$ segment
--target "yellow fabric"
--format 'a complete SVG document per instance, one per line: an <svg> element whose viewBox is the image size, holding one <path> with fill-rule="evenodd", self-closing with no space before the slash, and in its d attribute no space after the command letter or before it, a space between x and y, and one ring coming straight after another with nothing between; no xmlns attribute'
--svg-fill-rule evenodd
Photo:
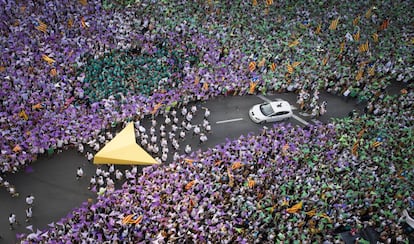
<svg viewBox="0 0 414 244"><path fill-rule="evenodd" d="M135 138L134 124L131 122L103 148L95 155L94 160L94 164L112 164L135 165L147 165L160 164L156 160L137 144Z"/></svg>

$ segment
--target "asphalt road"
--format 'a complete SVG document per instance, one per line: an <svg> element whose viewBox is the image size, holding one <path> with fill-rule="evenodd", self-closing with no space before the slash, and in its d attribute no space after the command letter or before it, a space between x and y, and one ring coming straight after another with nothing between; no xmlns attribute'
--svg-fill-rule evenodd
<svg viewBox="0 0 414 244"><path fill-rule="evenodd" d="M0 237L0 243L16 243L16 233L31 233L27 227L32 226L33 231L46 229L49 223L56 222L89 198L95 198L96 194L88 190L89 180L96 170L96 166L88 162L86 158L74 149L70 149L50 157L42 156L25 170L13 175L6 175L5 179L15 186L20 194L18 197L12 198L4 188L0 186ZM258 95L227 97L220 97L197 105L199 111L193 119L193 124L202 122L204 112L202 107L206 107L212 112L209 118L212 128L212 133L208 135L208 141L200 146L198 137L193 137L191 133L187 133L187 138L181 145L182 154L185 144L190 144L193 150L209 148L224 142L226 138L233 139L250 132L257 133L261 131L263 126L272 127L272 124L259 125L254 123L249 119L248 112L249 108L264 101L279 98L289 101L291 105L296 106L296 93L284 93L264 96ZM362 107L352 100L346 101L342 98L322 93L319 99L328 101L327 113L316 121L309 116L297 110L293 111L296 116L286 122L301 126L307 123L313 124L319 121L326 123L333 117L346 117L354 108L360 111ZM29 223L25 223L25 197L29 194L33 194L35 198L33 210L33 218ZM9 230L8 217L11 213L15 213L20 224L14 231ZM75 175L77 167L83 167L86 176L77 181ZM150 120L146 119L143 123L148 132ZM158 117L159 124L165 119Z"/></svg>

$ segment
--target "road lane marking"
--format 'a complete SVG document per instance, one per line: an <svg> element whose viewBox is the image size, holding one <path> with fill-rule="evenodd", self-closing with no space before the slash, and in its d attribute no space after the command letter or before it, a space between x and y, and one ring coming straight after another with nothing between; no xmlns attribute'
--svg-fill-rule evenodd
<svg viewBox="0 0 414 244"><path fill-rule="evenodd" d="M315 119L310 120L316 124L321 123L323 123L321 121L316 119Z"/></svg>
<svg viewBox="0 0 414 244"><path fill-rule="evenodd" d="M236 119L231 119L227 120L217 121L216 124L228 123L232 122L239 121L243 120L243 118L234 118Z"/></svg>
<svg viewBox="0 0 414 244"><path fill-rule="evenodd" d="M262 95L258 95L256 96L266 102L270 102L269 103L273 101L267 98Z"/></svg>
<svg viewBox="0 0 414 244"><path fill-rule="evenodd" d="M309 125L309 123L301 118L297 116L294 114L292 114L292 118L293 118L298 121L305 125Z"/></svg>
<svg viewBox="0 0 414 244"><path fill-rule="evenodd" d="M299 112L299 115L307 117L309 117L311 114L304 112Z"/></svg>

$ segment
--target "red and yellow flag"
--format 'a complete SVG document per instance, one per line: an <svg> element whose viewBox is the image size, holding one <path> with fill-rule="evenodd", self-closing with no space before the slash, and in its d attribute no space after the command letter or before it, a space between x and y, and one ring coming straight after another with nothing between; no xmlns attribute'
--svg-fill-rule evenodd
<svg viewBox="0 0 414 244"><path fill-rule="evenodd" d="M28 116L26 112L24 111L26 110L21 110L19 113L19 117L27 121L29 117Z"/></svg>
<svg viewBox="0 0 414 244"><path fill-rule="evenodd" d="M255 92L255 88L256 88L258 82L250 82L249 93L252 94Z"/></svg>
<svg viewBox="0 0 414 244"><path fill-rule="evenodd" d="M325 66L327 63L329 59L329 56L328 55L322 59L322 64L321 62L322 66Z"/></svg>
<svg viewBox="0 0 414 244"><path fill-rule="evenodd" d="M33 104L32 109L42 109L43 107L41 103L38 103L34 105Z"/></svg>
<svg viewBox="0 0 414 244"><path fill-rule="evenodd" d="M315 34L317 34L317 35L321 33L321 29L322 25L321 23L319 24L318 25L315 30Z"/></svg>
<svg viewBox="0 0 414 244"><path fill-rule="evenodd" d="M361 67L361 69L359 69L355 78L356 82L357 81L361 80L363 76L364 71Z"/></svg>
<svg viewBox="0 0 414 244"><path fill-rule="evenodd" d="M377 33L373 33L372 36L373 39L375 43L378 43L379 39L379 37Z"/></svg>
<svg viewBox="0 0 414 244"><path fill-rule="evenodd" d="M86 6L88 4L87 0L79 0L80 4L84 6Z"/></svg>
<svg viewBox="0 0 414 244"><path fill-rule="evenodd" d="M232 170L235 170L242 167L243 166L241 162L239 161L235 162L234 162L231 167Z"/></svg>
<svg viewBox="0 0 414 244"><path fill-rule="evenodd" d="M18 145L14 145L16 146L11 150L16 153L21 151L23 149L19 146L21 145L16 144Z"/></svg>
<svg viewBox="0 0 414 244"><path fill-rule="evenodd" d="M370 10L369 8L365 14L365 18L367 18L367 19L371 17L372 15L372 11L373 7L370 8Z"/></svg>
<svg viewBox="0 0 414 244"><path fill-rule="evenodd" d="M358 151L357 151L359 146L359 142L357 142L359 141L355 142L352 148L352 155L357 156L358 156Z"/></svg>
<svg viewBox="0 0 414 244"><path fill-rule="evenodd" d="M305 213L309 216L312 217L315 215L316 215L316 209L313 209Z"/></svg>
<svg viewBox="0 0 414 244"><path fill-rule="evenodd" d="M68 26L70 29L73 25L73 19L69 19L68 22Z"/></svg>
<svg viewBox="0 0 414 244"><path fill-rule="evenodd" d="M360 16L356 16L358 17L354 18L353 22L352 22L354 26L357 26L358 25L360 20Z"/></svg>
<svg viewBox="0 0 414 244"><path fill-rule="evenodd" d="M268 6L273 4L273 0L266 0L266 5Z"/></svg>
<svg viewBox="0 0 414 244"><path fill-rule="evenodd" d="M368 69L368 73L370 76L374 76L375 74L375 65L373 65Z"/></svg>
<svg viewBox="0 0 414 244"><path fill-rule="evenodd" d="M152 115L154 115L162 105L161 101L160 103L156 104L151 112Z"/></svg>
<svg viewBox="0 0 414 244"><path fill-rule="evenodd" d="M87 28L88 26L86 22L84 17L81 17L81 24L82 28Z"/></svg>
<svg viewBox="0 0 414 244"><path fill-rule="evenodd" d="M190 190L192 187L196 182L197 181L193 180L191 181L185 185L185 190Z"/></svg>
<svg viewBox="0 0 414 244"><path fill-rule="evenodd" d="M366 42L360 45L359 44L358 51L361 52L367 52L369 49L369 44L368 39Z"/></svg>
<svg viewBox="0 0 414 244"><path fill-rule="evenodd" d="M259 68L264 66L266 61L265 58L262 58L262 60L258 62L257 66L259 67Z"/></svg>
<svg viewBox="0 0 414 244"><path fill-rule="evenodd" d="M331 23L329 27L330 30L336 30L339 22L339 17L336 19L331 21Z"/></svg>
<svg viewBox="0 0 414 244"><path fill-rule="evenodd" d="M358 30L358 32L354 34L353 33L353 38L355 41L359 41L360 37L360 30Z"/></svg>
<svg viewBox="0 0 414 244"><path fill-rule="evenodd" d="M289 74L292 74L294 71L294 69L290 63L288 63L287 66L287 70Z"/></svg>
<svg viewBox="0 0 414 244"><path fill-rule="evenodd" d="M297 39L295 40L294 40L288 43L288 45L290 48L293 47L297 46L299 44L299 40Z"/></svg>
<svg viewBox="0 0 414 244"><path fill-rule="evenodd" d="M133 224L137 225L142 221L143 217L143 215L138 216L135 214L131 214L126 216L122 219L122 224Z"/></svg>
<svg viewBox="0 0 414 244"><path fill-rule="evenodd" d="M255 70L256 68L256 62L255 61L251 61L249 64L249 71L251 72Z"/></svg>
<svg viewBox="0 0 414 244"><path fill-rule="evenodd" d="M249 178L248 181L248 186L249 188L253 188L255 185L255 181L253 179Z"/></svg>
<svg viewBox="0 0 414 244"><path fill-rule="evenodd" d="M383 31L384 30L388 27L389 23L389 19L385 19L381 24L378 29L379 31Z"/></svg>
<svg viewBox="0 0 414 244"><path fill-rule="evenodd" d="M345 42L341 42L340 45L340 53L342 53L344 51L345 47Z"/></svg>
<svg viewBox="0 0 414 244"><path fill-rule="evenodd" d="M198 75L195 77L195 81L194 82L196 85L199 84L200 80L200 77Z"/></svg>
<svg viewBox="0 0 414 244"><path fill-rule="evenodd" d="M54 63L55 62L57 62L55 60L46 55L42 55L42 59L48 63L50 65Z"/></svg>
<svg viewBox="0 0 414 244"><path fill-rule="evenodd" d="M375 148L381 145L382 143L383 142L376 141L372 143L371 146L373 148Z"/></svg>
<svg viewBox="0 0 414 244"><path fill-rule="evenodd" d="M258 4L257 0L252 0L252 2L253 6L257 6Z"/></svg>
<svg viewBox="0 0 414 244"><path fill-rule="evenodd" d="M204 82L203 85L203 90L205 90L205 91L209 89L209 85L208 82Z"/></svg>
<svg viewBox="0 0 414 244"><path fill-rule="evenodd" d="M39 22L38 20L39 25L35 27L36 29L44 33L47 33L47 30L48 26L43 22L39 20Z"/></svg>
<svg viewBox="0 0 414 244"><path fill-rule="evenodd" d="M270 63L270 67L271 71L275 71L277 65L276 65L273 61L271 65Z"/></svg>
<svg viewBox="0 0 414 244"><path fill-rule="evenodd" d="M289 213L296 213L300 211L303 205L303 202L302 201L287 209L286 211Z"/></svg>

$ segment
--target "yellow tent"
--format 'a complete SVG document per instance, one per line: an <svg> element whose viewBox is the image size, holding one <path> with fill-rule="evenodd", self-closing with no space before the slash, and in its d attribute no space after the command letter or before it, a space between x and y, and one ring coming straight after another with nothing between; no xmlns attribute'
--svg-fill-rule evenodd
<svg viewBox="0 0 414 244"><path fill-rule="evenodd" d="M147 165L160 164L136 143L134 127L134 124L131 122L118 134L97 153L94 157L94 164L112 164L135 165Z"/></svg>

